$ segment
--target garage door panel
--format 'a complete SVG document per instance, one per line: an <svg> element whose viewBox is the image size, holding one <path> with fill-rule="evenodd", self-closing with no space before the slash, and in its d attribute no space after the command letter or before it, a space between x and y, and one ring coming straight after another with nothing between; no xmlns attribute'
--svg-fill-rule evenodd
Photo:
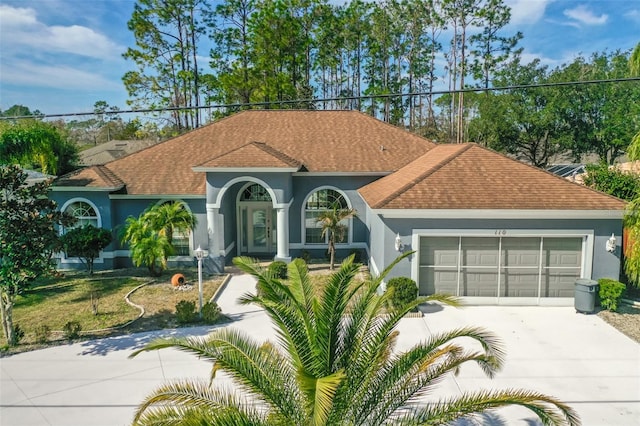
<svg viewBox="0 0 640 426"><path fill-rule="evenodd" d="M452 270L450 269L444 268L422 267L420 273L420 287L419 285L420 294L425 294L444 293L452 295L457 295L457 269Z"/></svg>
<svg viewBox="0 0 640 426"><path fill-rule="evenodd" d="M501 296L514 297L536 297L538 292L539 276L539 272L537 268L535 269L528 269L508 270L503 276L501 284Z"/></svg>
<svg viewBox="0 0 640 426"><path fill-rule="evenodd" d="M543 252L546 255L543 264L544 266L553 267L580 267L581 265L582 253L582 243L581 239L575 238L545 238L543 242Z"/></svg>
<svg viewBox="0 0 640 426"><path fill-rule="evenodd" d="M432 266L437 265L456 266L458 262L458 257L459 239L456 237L430 237L428 238L421 238L420 243L420 264Z"/></svg>
<svg viewBox="0 0 640 426"><path fill-rule="evenodd" d="M470 237L466 238L463 237L461 242L463 261L462 266L498 266L498 258L499 238Z"/></svg>
<svg viewBox="0 0 640 426"><path fill-rule="evenodd" d="M497 271L493 271L482 269L469 268L462 271L461 296L483 296L496 297L498 288L497 284L498 276Z"/></svg>
<svg viewBox="0 0 640 426"><path fill-rule="evenodd" d="M419 279L418 283L420 295L427 295L436 293L434 276L433 269L428 267L420 267L419 272Z"/></svg>
<svg viewBox="0 0 640 426"><path fill-rule="evenodd" d="M544 274L544 279L541 297L574 297L575 289L575 280L580 278L580 269L576 270L546 270Z"/></svg>

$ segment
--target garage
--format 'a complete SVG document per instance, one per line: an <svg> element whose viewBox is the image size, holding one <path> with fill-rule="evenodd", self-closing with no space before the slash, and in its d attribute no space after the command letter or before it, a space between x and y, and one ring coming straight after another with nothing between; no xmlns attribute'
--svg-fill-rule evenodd
<svg viewBox="0 0 640 426"><path fill-rule="evenodd" d="M498 298L558 298L573 297L575 280L584 275L583 266L583 247L586 237L574 236L521 236L507 235L505 230L503 235L498 236L440 235L419 237L419 268L418 277L420 294L446 293L459 296Z"/></svg>

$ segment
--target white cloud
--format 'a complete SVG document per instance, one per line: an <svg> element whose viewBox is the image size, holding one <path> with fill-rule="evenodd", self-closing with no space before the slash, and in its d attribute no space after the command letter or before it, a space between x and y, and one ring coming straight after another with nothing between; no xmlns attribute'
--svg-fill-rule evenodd
<svg viewBox="0 0 640 426"><path fill-rule="evenodd" d="M623 15L627 18L638 23L640 23L640 10L636 9L635 9L627 12Z"/></svg>
<svg viewBox="0 0 640 426"><path fill-rule="evenodd" d="M28 53L29 55L57 53L73 54L88 57L108 60L118 58L124 49L105 36L89 28L77 25L65 26L54 25L50 26L38 21L35 9L29 8L18 8L0 4L0 26L2 35L1 39L2 49L5 53L8 51Z"/></svg>
<svg viewBox="0 0 640 426"><path fill-rule="evenodd" d="M505 0L505 2L511 9L511 19L510 24L534 24L544 17L547 6L556 0Z"/></svg>
<svg viewBox="0 0 640 426"><path fill-rule="evenodd" d="M584 5L580 5L572 9L567 9L562 12L567 17L574 20L586 25L600 25L605 24L608 20L608 14L603 14L598 16Z"/></svg>
<svg viewBox="0 0 640 426"><path fill-rule="evenodd" d="M27 61L12 61L10 64L3 61L0 64L0 73L2 77L3 84L33 87L52 88L68 90L72 91L77 90L83 91L100 89L103 90L114 90L121 89L121 84L108 79L95 73L81 70L67 65L55 65L57 66L37 64Z"/></svg>

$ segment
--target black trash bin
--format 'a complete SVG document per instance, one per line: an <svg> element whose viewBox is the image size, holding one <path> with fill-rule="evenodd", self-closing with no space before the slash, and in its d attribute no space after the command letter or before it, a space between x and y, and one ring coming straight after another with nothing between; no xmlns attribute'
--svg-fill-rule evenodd
<svg viewBox="0 0 640 426"><path fill-rule="evenodd" d="M575 290L574 305L577 313L594 313L595 311L596 301L599 289L599 286L597 281L590 279L580 278L575 281Z"/></svg>

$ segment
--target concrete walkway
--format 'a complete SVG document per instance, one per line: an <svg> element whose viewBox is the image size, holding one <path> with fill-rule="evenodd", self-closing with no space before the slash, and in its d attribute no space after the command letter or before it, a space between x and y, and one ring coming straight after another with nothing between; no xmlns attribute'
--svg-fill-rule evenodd
<svg viewBox="0 0 640 426"><path fill-rule="evenodd" d="M427 399L457 395L461 392L488 389L525 388L550 394L568 403L578 411L584 425L629 426L640 424L640 346L595 316L577 314L571 307L483 307L458 309L433 307L423 318L406 318L399 325L398 350L404 350L432 334L462 326L477 325L491 330L503 340L507 354L506 367L491 381L474 365L465 366L457 377L447 377ZM0 425L14 426L27 425L129 425L137 404L154 389L167 380L208 377L210 364L174 350L165 350L142 354L130 360L128 355L156 337L172 335L205 335L216 327L199 327L130 335L55 347L0 359ZM245 275L234 275L218 300L223 312L235 320L230 326L240 328L256 338L274 340L275 333L265 313L253 306L242 306L235 303L239 296L254 289L254 279ZM481 425L537 425L535 417L525 409L509 408L479 419ZM469 422L457 422L460 426L474 424Z"/></svg>

